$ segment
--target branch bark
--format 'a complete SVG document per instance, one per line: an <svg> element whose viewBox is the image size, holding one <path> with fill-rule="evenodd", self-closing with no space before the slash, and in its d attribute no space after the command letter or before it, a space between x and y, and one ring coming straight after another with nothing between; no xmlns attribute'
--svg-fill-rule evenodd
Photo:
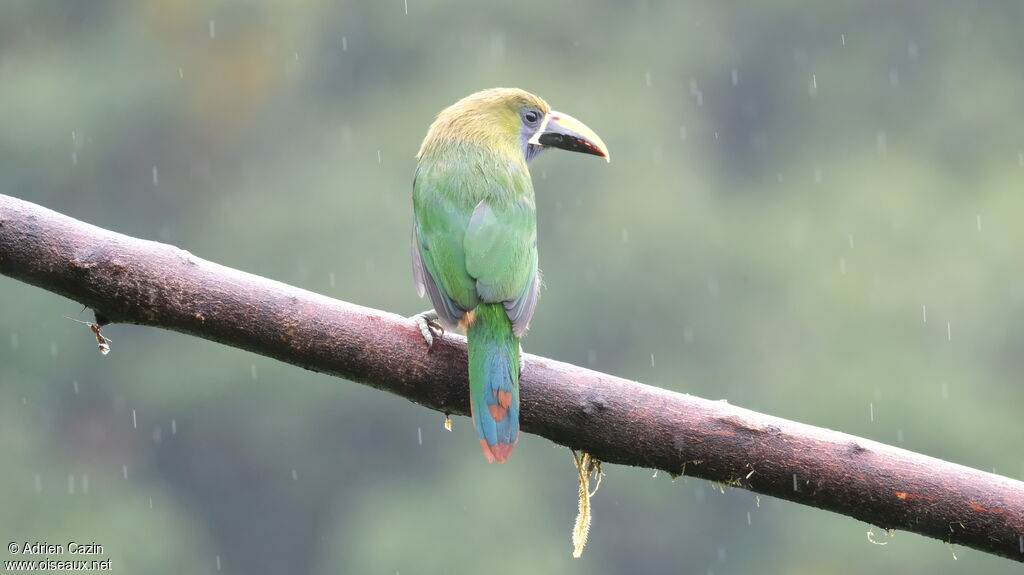
<svg viewBox="0 0 1024 575"><path fill-rule="evenodd" d="M521 386L522 430L588 453L605 462L652 468L712 480L854 517L882 528L906 530L1024 562L1024 483L835 431L801 424L715 401L680 394L533 355L525 355ZM429 352L413 322L400 316L344 302L200 259L181 249L108 231L13 197L0 195L0 273L81 302L96 312L99 323L122 322L165 328L231 345L315 371L331 374L391 392L439 412L468 414L465 340L458 336L444 335Z"/></svg>

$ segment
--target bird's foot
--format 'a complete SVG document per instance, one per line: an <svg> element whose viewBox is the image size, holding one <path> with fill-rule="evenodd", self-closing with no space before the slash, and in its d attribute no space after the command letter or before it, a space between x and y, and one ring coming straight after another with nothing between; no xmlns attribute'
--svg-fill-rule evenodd
<svg viewBox="0 0 1024 575"><path fill-rule="evenodd" d="M443 326L439 322L437 312L432 309L415 315L410 318L416 323L422 336L427 344L429 350L432 346L434 342L434 338L444 335L445 331Z"/></svg>

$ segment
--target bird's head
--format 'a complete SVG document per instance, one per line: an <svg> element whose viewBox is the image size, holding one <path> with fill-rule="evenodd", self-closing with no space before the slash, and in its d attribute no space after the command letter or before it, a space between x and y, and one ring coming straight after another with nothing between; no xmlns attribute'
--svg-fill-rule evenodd
<svg viewBox="0 0 1024 575"><path fill-rule="evenodd" d="M469 95L443 110L431 126L416 157L423 157L445 149L450 145L461 143L478 144L510 154L520 154L527 162L545 148L551 147L600 156L610 161L608 151L600 137L583 123L566 114L554 111L543 99L524 90L513 88L494 88Z"/></svg>

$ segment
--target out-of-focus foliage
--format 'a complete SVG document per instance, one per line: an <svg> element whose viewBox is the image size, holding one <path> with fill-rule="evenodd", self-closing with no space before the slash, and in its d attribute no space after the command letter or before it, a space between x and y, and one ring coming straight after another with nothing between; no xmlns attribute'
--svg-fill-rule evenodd
<svg viewBox="0 0 1024 575"><path fill-rule="evenodd" d="M468 92L498 85L525 87L591 125L610 146L614 162L552 151L535 162L541 260L546 286L525 349L661 386L863 436L1012 477L1024 477L1022 360L1024 300L1024 41L1021 4L1006 2L729 3L648 1L474 3L449 1L324 2L161 1L125 3L21 0L0 3L0 190L112 230L176 244L202 257L356 303L411 315L427 306L412 289L408 259L413 155L434 113ZM99 541L120 573L589 573L1009 573L1016 564L966 550L904 533L872 546L858 521L700 481L611 466L595 503L590 545L581 561L569 558L576 487L570 454L542 439L525 435L508 465L486 465L465 419L445 434L440 415L389 395L179 334L111 325L112 354L101 358L87 328L62 316L89 318L76 303L0 277L0 541Z"/></svg>

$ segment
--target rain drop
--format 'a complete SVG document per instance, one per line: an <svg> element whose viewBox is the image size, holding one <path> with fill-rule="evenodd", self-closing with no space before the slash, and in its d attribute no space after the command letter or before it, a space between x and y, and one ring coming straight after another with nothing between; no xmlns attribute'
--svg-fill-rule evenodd
<svg viewBox="0 0 1024 575"><path fill-rule="evenodd" d="M221 558L219 554L215 556L216 569L219 571L221 570Z"/></svg>
<svg viewBox="0 0 1024 575"><path fill-rule="evenodd" d="M159 181L158 170L156 166L152 166L152 179L153 185L159 185Z"/></svg>
<svg viewBox="0 0 1024 575"><path fill-rule="evenodd" d="M80 476L81 490L82 494L88 494L89 490L89 478L87 474L82 474L81 478Z"/></svg>
<svg viewBox="0 0 1024 575"><path fill-rule="evenodd" d="M132 418L133 428L137 429L137 420L136 411L134 408L132 411Z"/></svg>
<svg viewBox="0 0 1024 575"><path fill-rule="evenodd" d="M840 272L845 275L847 272L847 265L845 257L840 257L839 262Z"/></svg>
<svg viewBox="0 0 1024 575"><path fill-rule="evenodd" d="M171 422L171 433L172 435L176 435L176 419L172 419Z"/></svg>
<svg viewBox="0 0 1024 575"><path fill-rule="evenodd" d="M50 343L50 347L49 349L51 357L57 357L58 353L58 345L55 341Z"/></svg>
<svg viewBox="0 0 1024 575"><path fill-rule="evenodd" d="M793 491L795 492L798 491L798 482L797 475L795 472L792 476Z"/></svg>
<svg viewBox="0 0 1024 575"><path fill-rule="evenodd" d="M922 315L923 323L927 323L927 311L926 306L924 303L922 306Z"/></svg>
<svg viewBox="0 0 1024 575"><path fill-rule="evenodd" d="M1018 162L1020 167L1024 168L1024 151L1019 151L1018 154Z"/></svg>
<svg viewBox="0 0 1024 575"><path fill-rule="evenodd" d="M649 87L653 86L652 85L652 80L651 73L650 71L646 71L644 77L646 86Z"/></svg>
<svg viewBox="0 0 1024 575"><path fill-rule="evenodd" d="M869 420L870 422L874 422L874 416L873 403L869 403Z"/></svg>
<svg viewBox="0 0 1024 575"><path fill-rule="evenodd" d="M624 228L621 231L621 239L623 243L629 243L629 233L628 229Z"/></svg>
<svg viewBox="0 0 1024 575"><path fill-rule="evenodd" d="M651 353L650 355L650 359L651 367L654 368L655 366L655 357L654 353Z"/></svg>
<svg viewBox="0 0 1024 575"><path fill-rule="evenodd" d="M124 479L127 480L128 476L128 472L127 467L128 466L124 465L122 467L122 474Z"/></svg>
<svg viewBox="0 0 1024 575"><path fill-rule="evenodd" d="M209 38L214 39L216 35L216 31L215 20L211 19L208 26L209 28Z"/></svg>
<svg viewBox="0 0 1024 575"><path fill-rule="evenodd" d="M336 284L336 276L335 272L329 272L328 277L328 281L330 289L331 288L335 288Z"/></svg>
<svg viewBox="0 0 1024 575"><path fill-rule="evenodd" d="M876 149L878 154L882 155L886 154L887 150L887 134L883 131L878 131L876 134Z"/></svg>
<svg viewBox="0 0 1024 575"><path fill-rule="evenodd" d="M377 158L378 164L381 164L382 162L382 158L381 151L379 150L377 150Z"/></svg>
<svg viewBox="0 0 1024 575"><path fill-rule="evenodd" d="M846 44L845 33L841 34L841 42L844 47Z"/></svg>
<svg viewBox="0 0 1024 575"><path fill-rule="evenodd" d="M949 322L947 322L947 340L950 341L951 341L951 323Z"/></svg>
<svg viewBox="0 0 1024 575"><path fill-rule="evenodd" d="M823 180L822 171L820 168L815 168L814 173L814 180L816 184L821 184Z"/></svg>
<svg viewBox="0 0 1024 575"><path fill-rule="evenodd" d="M738 72L736 68L731 69L731 82L733 86L739 85L738 84Z"/></svg>
<svg viewBox="0 0 1024 575"><path fill-rule="evenodd" d="M423 442L422 431L422 427L418 427L417 432L418 445L422 446Z"/></svg>
<svg viewBox="0 0 1024 575"><path fill-rule="evenodd" d="M918 58L918 48L917 44L913 42L909 42L907 48L908 59L915 60Z"/></svg>
<svg viewBox="0 0 1024 575"><path fill-rule="evenodd" d="M342 36L342 51L347 51L348 44L347 41L347 36Z"/></svg>
<svg viewBox="0 0 1024 575"><path fill-rule="evenodd" d="M75 495L75 483L73 474L69 474L67 478L67 486L69 495Z"/></svg>
<svg viewBox="0 0 1024 575"><path fill-rule="evenodd" d="M79 394L79 384L78 380L73 380L72 385L73 385L73 389L75 394Z"/></svg>
<svg viewBox="0 0 1024 575"><path fill-rule="evenodd" d="M408 15L408 0L404 0L404 7L405 15Z"/></svg>
<svg viewBox="0 0 1024 575"><path fill-rule="evenodd" d="M941 399L945 400L949 400L949 387L947 382L942 382L940 386L940 395Z"/></svg>
<svg viewBox="0 0 1024 575"><path fill-rule="evenodd" d="M179 79L183 79L184 75L183 74L183 68L181 67L178 68Z"/></svg>
<svg viewBox="0 0 1024 575"><path fill-rule="evenodd" d="M251 364L250 367L250 375L252 380L256 380L258 376L257 372L257 368L255 364Z"/></svg>
<svg viewBox="0 0 1024 575"><path fill-rule="evenodd" d="M747 523L749 527L752 523L752 518L751 513L749 510L747 513Z"/></svg>
<svg viewBox="0 0 1024 575"><path fill-rule="evenodd" d="M41 474L37 471L34 475L34 489L37 494L42 492Z"/></svg>
<svg viewBox="0 0 1024 575"><path fill-rule="evenodd" d="M680 125L679 130L679 135L680 139L685 141L687 138L687 130L685 125ZM1024 160L1022 160L1022 166L1024 166ZM1024 155L1021 156L1024 157Z"/></svg>
<svg viewBox="0 0 1024 575"><path fill-rule="evenodd" d="M818 88L816 78L816 74L812 74L808 89L810 97L816 97Z"/></svg>
<svg viewBox="0 0 1024 575"><path fill-rule="evenodd" d="M903 442L904 437L903 430L902 428L898 428L897 431L897 443L902 444Z"/></svg>
<svg viewBox="0 0 1024 575"><path fill-rule="evenodd" d="M297 481L298 479L298 474L297 469L292 469L291 473L293 481Z"/></svg>
<svg viewBox="0 0 1024 575"><path fill-rule="evenodd" d="M848 239L849 247L851 250L854 249L854 238L853 234L849 234Z"/></svg>
<svg viewBox="0 0 1024 575"><path fill-rule="evenodd" d="M977 229L980 233L982 231L982 227L981 216L979 213L977 216L976 214L976 223Z"/></svg>
<svg viewBox="0 0 1024 575"><path fill-rule="evenodd" d="M491 50L493 55L496 59L500 59L504 57L506 50L506 43L504 34L498 33L492 34L491 43Z"/></svg>
<svg viewBox="0 0 1024 575"><path fill-rule="evenodd" d="M149 497L148 500L148 505L150 509L153 509L153 501L152 497Z"/></svg>

